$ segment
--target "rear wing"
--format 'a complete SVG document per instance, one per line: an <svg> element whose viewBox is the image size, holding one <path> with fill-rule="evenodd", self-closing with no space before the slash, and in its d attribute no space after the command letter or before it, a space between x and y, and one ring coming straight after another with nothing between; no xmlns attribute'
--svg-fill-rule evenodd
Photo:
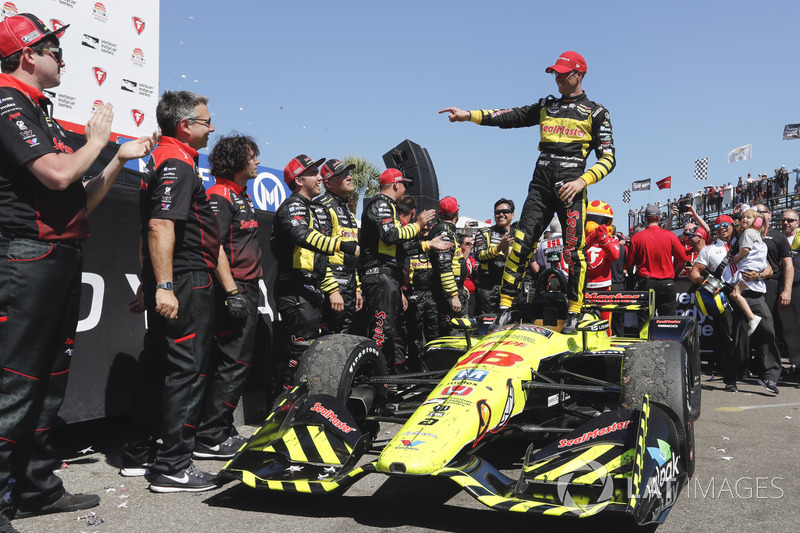
<svg viewBox="0 0 800 533"><path fill-rule="evenodd" d="M647 332L649 328L650 321L654 315L655 311L654 291L650 289L646 291L618 291L610 290L586 292L584 296L583 309L589 311L628 312L647 312L647 318L640 334L643 338L647 338Z"/></svg>

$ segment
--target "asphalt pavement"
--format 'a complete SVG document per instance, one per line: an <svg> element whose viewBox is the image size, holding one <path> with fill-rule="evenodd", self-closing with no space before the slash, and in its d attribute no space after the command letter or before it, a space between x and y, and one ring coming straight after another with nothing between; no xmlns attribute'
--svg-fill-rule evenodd
<svg viewBox="0 0 800 533"><path fill-rule="evenodd" d="M585 532L587 527L618 531L629 529L626 525L602 516L595 519L552 518L491 511L445 479L402 479L373 474L362 479L342 496L314 496L256 491L234 482L205 493L153 494L144 478L122 478L118 474L125 419L113 419L80 424L55 430L65 460L59 473L69 491L100 494L101 505L91 510L14 520L14 526L22 532L71 533L152 533L259 532L345 533L377 531L426 532L430 531L481 532L499 530ZM740 393L724 393L721 381L709 381L703 376L702 416L696 425L696 472L658 533L706 531L731 533L759 531L771 532L796 532L800 526L800 477L797 466L797 449L800 432L800 390L792 382L780 382L780 396L769 394L752 379L740 385ZM215 473L225 464L221 461L200 461L196 465ZM398 426L385 426L379 439L388 439ZM239 430L247 436L258 428L246 425Z"/></svg>

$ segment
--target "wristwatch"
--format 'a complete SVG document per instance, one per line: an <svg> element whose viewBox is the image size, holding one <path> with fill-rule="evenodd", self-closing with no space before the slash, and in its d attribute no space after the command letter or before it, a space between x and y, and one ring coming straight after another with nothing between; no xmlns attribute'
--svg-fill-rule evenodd
<svg viewBox="0 0 800 533"><path fill-rule="evenodd" d="M157 284L156 288L158 289L162 289L170 291L174 290L173 289L173 283L169 281L159 284Z"/></svg>

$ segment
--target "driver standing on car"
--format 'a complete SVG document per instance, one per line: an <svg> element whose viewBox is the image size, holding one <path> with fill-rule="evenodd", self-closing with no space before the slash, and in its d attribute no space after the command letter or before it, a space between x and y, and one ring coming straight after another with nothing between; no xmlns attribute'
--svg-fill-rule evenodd
<svg viewBox="0 0 800 533"><path fill-rule="evenodd" d="M588 99L582 88L582 81L587 72L586 60L575 51L563 52L554 65L546 68L546 72L554 74L561 97L548 96L531 105L509 109L481 110L468 111L453 107L442 109L438 113L447 113L451 122L471 121L481 125L515 128L539 125L540 131L539 156L515 235L515 240L505 266L500 304L501 312L496 324L503 325L511 319L509 309L519 291L522 279L537 240L556 212L565 231L565 242L570 269L568 286L569 314L561 333L574 333L582 305L586 271L584 224L587 201L586 187L601 180L613 170L616 162L609 113L604 107ZM592 150L599 160L590 168L585 171L586 161Z"/></svg>

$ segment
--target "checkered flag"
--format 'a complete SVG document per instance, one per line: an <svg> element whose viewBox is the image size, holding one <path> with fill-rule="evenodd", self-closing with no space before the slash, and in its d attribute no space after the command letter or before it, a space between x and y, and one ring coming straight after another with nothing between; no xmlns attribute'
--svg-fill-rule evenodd
<svg viewBox="0 0 800 533"><path fill-rule="evenodd" d="M631 197L631 190L629 189L625 189L623 193L622 199L624 203L630 203Z"/></svg>
<svg viewBox="0 0 800 533"><path fill-rule="evenodd" d="M695 165L694 180L707 180L708 176L708 158L705 158L696 160Z"/></svg>

